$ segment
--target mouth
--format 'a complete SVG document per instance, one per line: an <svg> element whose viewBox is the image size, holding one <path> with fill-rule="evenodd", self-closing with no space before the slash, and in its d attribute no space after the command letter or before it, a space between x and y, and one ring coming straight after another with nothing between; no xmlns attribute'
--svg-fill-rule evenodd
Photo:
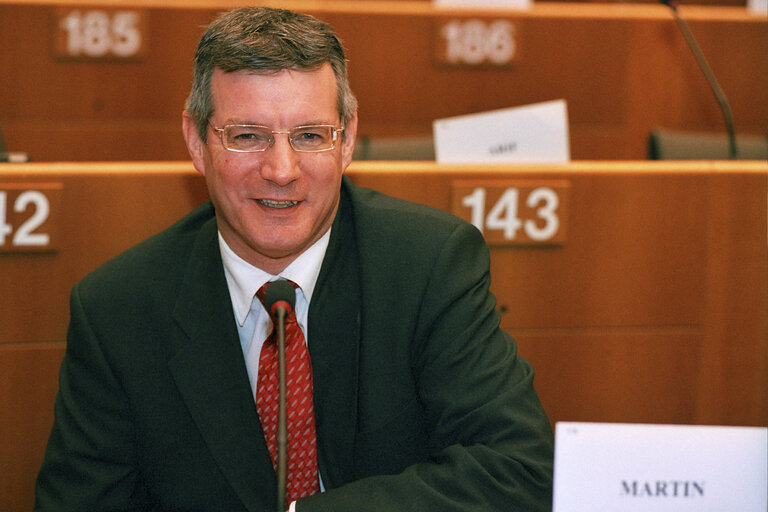
<svg viewBox="0 0 768 512"><path fill-rule="evenodd" d="M269 208L282 209L289 208L299 204L299 201L283 201L263 199L259 199L256 201L260 204Z"/></svg>

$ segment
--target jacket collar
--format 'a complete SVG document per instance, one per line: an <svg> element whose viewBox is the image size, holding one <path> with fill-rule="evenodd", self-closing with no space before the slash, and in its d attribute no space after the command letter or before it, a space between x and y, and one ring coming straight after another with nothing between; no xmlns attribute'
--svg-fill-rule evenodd
<svg viewBox="0 0 768 512"><path fill-rule="evenodd" d="M212 216L202 227L190 253L184 279L179 292L173 316L186 337L186 342L170 361L169 366L178 388L199 430L223 473L249 511L274 509L276 480L256 410L239 341L216 238L216 221Z"/></svg>
<svg viewBox="0 0 768 512"><path fill-rule="evenodd" d="M218 245L215 217L212 216L202 227L191 251L173 315L182 332L181 348L169 362L170 369L180 392L199 430L223 473L249 511L273 509L276 498L276 480L254 402L240 345ZM354 480L354 440L357 423L358 353L360 330L360 276L352 209L345 185L329 244L310 306L309 317L309 347L313 370L319 465L325 489L337 487Z"/></svg>
<svg viewBox="0 0 768 512"><path fill-rule="evenodd" d="M309 309L309 348L314 378L315 409L318 440L319 466L325 488L337 487L354 480L354 441L357 424L359 344L360 339L360 278L352 206L345 185L342 189L340 205L331 233L331 238Z"/></svg>

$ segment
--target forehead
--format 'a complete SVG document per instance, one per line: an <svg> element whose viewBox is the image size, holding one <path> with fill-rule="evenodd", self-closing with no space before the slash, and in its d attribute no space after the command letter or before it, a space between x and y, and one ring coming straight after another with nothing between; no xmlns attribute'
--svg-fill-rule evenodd
<svg viewBox="0 0 768 512"><path fill-rule="evenodd" d="M212 75L211 90L214 109L213 116L219 121L257 122L263 124L309 122L335 123L338 118L336 80L330 65L326 63L319 68L312 70L285 70L267 73L255 73L249 70L225 72L217 68Z"/></svg>

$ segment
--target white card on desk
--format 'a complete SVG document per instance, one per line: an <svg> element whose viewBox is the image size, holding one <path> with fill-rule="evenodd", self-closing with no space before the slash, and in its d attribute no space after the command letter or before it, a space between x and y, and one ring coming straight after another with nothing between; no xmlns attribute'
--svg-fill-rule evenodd
<svg viewBox="0 0 768 512"><path fill-rule="evenodd" d="M765 512L767 507L768 471L768 429L764 428L558 422L556 426L553 512L663 512Z"/></svg>
<svg viewBox="0 0 768 512"><path fill-rule="evenodd" d="M438 163L566 163L570 160L567 109L566 100L555 100L535 104L486 112L435 120L433 126L436 159Z"/></svg>
<svg viewBox="0 0 768 512"><path fill-rule="evenodd" d="M529 8L533 4L533 0L433 0L433 3L438 7L464 7L471 8L494 7L507 7L517 9Z"/></svg>
<svg viewBox="0 0 768 512"><path fill-rule="evenodd" d="M768 0L747 0L746 8L749 13L756 15L768 15Z"/></svg>

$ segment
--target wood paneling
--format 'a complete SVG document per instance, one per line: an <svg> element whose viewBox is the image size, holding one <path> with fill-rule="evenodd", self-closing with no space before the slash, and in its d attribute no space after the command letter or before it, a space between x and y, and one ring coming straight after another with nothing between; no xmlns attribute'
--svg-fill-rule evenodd
<svg viewBox="0 0 768 512"><path fill-rule="evenodd" d="M23 184L26 189L34 190L37 183L61 183L61 202L49 215L56 218L60 237L57 251L0 252L0 440L0 510L11 512L32 510L34 480L41 463L53 419L53 405L58 386L58 371L64 351L69 312L69 291L75 283L100 263L164 228L207 199L203 179L188 165L158 163L147 166L118 164L31 164L19 167L11 164L0 166L0 192L7 183Z"/></svg>
<svg viewBox="0 0 768 512"><path fill-rule="evenodd" d="M442 166L436 164L355 162L347 172L357 184L449 210L455 180L569 182L568 239L562 246L492 247L492 289L499 302L503 327L517 339L521 354L534 364L538 392L552 421L567 420L699 424L767 425L768 421L768 213L768 164L756 162L583 162L560 166ZM31 510L33 487L50 427L68 318L68 296L71 286L97 265L170 224L207 198L203 180L188 163L146 163L8 164L0 167L0 193L4 184L62 184L60 201L50 215L58 218L59 239L56 251L0 252L0 479L0 510Z"/></svg>
<svg viewBox="0 0 768 512"><path fill-rule="evenodd" d="M64 351L64 341L21 344L0 344L0 443L0 509L10 512L32 511L35 476L42 462L46 443L53 420L53 404L58 388L58 372ZM9 307L14 310L13 299L4 290L2 298L3 309Z"/></svg>
<svg viewBox="0 0 768 512"><path fill-rule="evenodd" d="M544 406L551 418L568 418L572 421L596 421L632 423L697 424L697 380L691 377L698 373L703 328L698 326L642 326L626 328L601 326L582 329L551 329L512 331L517 338L520 352L534 367L537 375L534 383Z"/></svg>
<svg viewBox="0 0 768 512"><path fill-rule="evenodd" d="M738 164L695 162L665 164L583 162L560 167L514 167L491 171L481 166L427 166L370 164L356 182L440 207L451 203L451 181L506 176L536 180L569 180L571 184L568 242L562 246L519 248L492 248L492 286L502 312L502 326L519 341L521 353L532 361L537 371L537 388L552 420L566 420L768 425L768 239L768 165L764 163Z"/></svg>
<svg viewBox="0 0 768 512"><path fill-rule="evenodd" d="M306 11L328 21L338 32L349 52L351 84L360 101L360 136L401 136L430 135L434 119L563 98L568 102L572 157L576 159L644 159L648 132L656 127L724 133L722 117L712 94L666 7L658 5L539 3L524 11L498 9L486 11L440 9L427 2L305 2L263 2ZM100 2L106 5L142 8L147 26L146 54L130 61L76 61L56 59L53 48L53 16L57 8L70 2L0 2L0 83L0 122L10 150L27 152L35 161L178 160L187 158L180 130L180 114L189 88L193 52L201 32L219 10L235 4L205 0ZM681 8L731 103L738 134L768 134L768 52L768 19L748 14L743 8L687 6ZM498 69L444 66L435 61L436 25L450 19L466 20L476 18L509 20L514 26L518 55L513 66ZM97 7L101 3L93 0L86 4Z"/></svg>

